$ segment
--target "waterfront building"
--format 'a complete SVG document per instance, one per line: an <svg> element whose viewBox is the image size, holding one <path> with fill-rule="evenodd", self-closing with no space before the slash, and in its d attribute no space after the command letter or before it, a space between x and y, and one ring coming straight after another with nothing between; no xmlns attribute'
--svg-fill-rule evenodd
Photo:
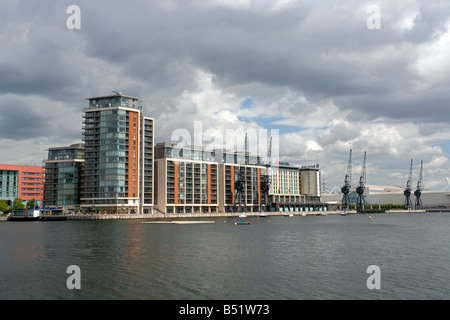
<svg viewBox="0 0 450 320"><path fill-rule="evenodd" d="M298 205L305 203L305 196L301 192L301 180L299 168L291 166L285 162L275 167L270 167L269 170L271 184L270 185L270 201L272 205L271 211L286 211L290 211L290 207L297 206L297 212L298 210Z"/></svg>
<svg viewBox="0 0 450 320"><path fill-rule="evenodd" d="M0 164L0 200L13 201L16 197L20 198L24 201L35 199L39 207L42 203L44 190L44 168L41 166L34 166L14 165Z"/></svg>
<svg viewBox="0 0 450 320"><path fill-rule="evenodd" d="M234 212L238 211L249 212L267 211L263 200L261 184L263 180L263 176L266 172L266 167L262 164L261 157L256 155L252 155L248 152L231 152L223 150L216 155L219 161L219 210L222 212Z"/></svg>
<svg viewBox="0 0 450 320"><path fill-rule="evenodd" d="M270 209L267 211L284 211L288 212L307 211L317 211L326 210L326 206L323 206L321 202L320 181L320 171L318 165L297 167L285 162L283 162L274 166L270 166L268 169L270 180L270 190L269 195Z"/></svg>
<svg viewBox="0 0 450 320"><path fill-rule="evenodd" d="M83 110L83 138L85 145L85 168L84 193L81 198L81 207L86 210L93 210L111 213L151 213L153 209L153 145L154 119L142 115L142 100L118 92L113 95L100 97L89 98L89 107Z"/></svg>
<svg viewBox="0 0 450 320"><path fill-rule="evenodd" d="M84 162L85 146L81 143L71 145L67 147L57 147L49 148L48 153L48 159L43 161L45 166L44 201L44 207L49 208L63 208L64 212L73 212L80 208L80 199L83 192Z"/></svg>
<svg viewBox="0 0 450 320"><path fill-rule="evenodd" d="M218 164L215 160L215 152L191 146L187 146L182 148L177 148L176 144L170 143L158 143L155 148L155 179L156 183L155 194L155 208L159 211L165 213L208 213L217 212L218 208Z"/></svg>
<svg viewBox="0 0 450 320"><path fill-rule="evenodd" d="M284 164L269 167L263 164L260 156L245 152L221 150L206 150L200 147L189 146L179 147L174 143L158 143L155 148L155 208L163 213L259 212L264 211L303 211L326 210L326 206L321 204L320 190L315 186L320 185L320 175L318 167L297 167ZM270 183L266 198L264 191L264 181ZM307 185L302 187L302 181Z"/></svg>
<svg viewBox="0 0 450 320"><path fill-rule="evenodd" d="M300 184L301 188L300 193L305 195L305 202L312 203L316 203L321 201L321 176L319 166L319 164L311 166L302 166L299 168L300 176Z"/></svg>

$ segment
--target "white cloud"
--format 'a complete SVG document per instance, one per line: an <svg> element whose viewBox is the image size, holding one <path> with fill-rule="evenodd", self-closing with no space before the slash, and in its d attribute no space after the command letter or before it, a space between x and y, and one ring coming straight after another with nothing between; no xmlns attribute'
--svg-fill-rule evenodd
<svg viewBox="0 0 450 320"><path fill-rule="evenodd" d="M195 2L198 4L196 5L207 7L213 7L217 6L220 7L224 7L234 9L249 9L251 4L251 0L203 0L199 0Z"/></svg>
<svg viewBox="0 0 450 320"><path fill-rule="evenodd" d="M450 21L446 24L446 29L444 32L440 31L436 32L430 41L420 45L417 48L418 58L414 66L417 71L426 81L427 88L437 85L443 82L448 86L449 84L448 79L448 75L450 71L450 63L448 58L450 50Z"/></svg>

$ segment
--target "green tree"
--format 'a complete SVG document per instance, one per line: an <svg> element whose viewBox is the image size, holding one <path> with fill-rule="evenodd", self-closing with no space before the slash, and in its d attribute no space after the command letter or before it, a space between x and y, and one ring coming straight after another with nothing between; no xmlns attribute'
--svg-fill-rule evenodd
<svg viewBox="0 0 450 320"><path fill-rule="evenodd" d="M28 200L26 206L30 209L35 209L35 205L36 201L33 197L31 200Z"/></svg>
<svg viewBox="0 0 450 320"><path fill-rule="evenodd" d="M14 204L13 209L25 209L25 205L23 203L22 199L17 197L14 200Z"/></svg>
<svg viewBox="0 0 450 320"><path fill-rule="evenodd" d="M0 212L6 213L10 211L9 210L10 208L5 200L0 200Z"/></svg>

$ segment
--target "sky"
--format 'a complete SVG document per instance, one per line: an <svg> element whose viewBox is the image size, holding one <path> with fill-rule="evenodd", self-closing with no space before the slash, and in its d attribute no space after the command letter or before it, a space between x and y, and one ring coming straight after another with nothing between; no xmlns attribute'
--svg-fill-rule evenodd
<svg viewBox="0 0 450 320"><path fill-rule="evenodd" d="M365 150L367 154L367 184L406 186L410 163L413 158L413 186L417 183L421 161L423 161L424 186L431 190L448 189L450 146L450 4L449 0L405 1L295 0L131 0L88 1L84 0L0 0L0 164L42 165L49 148L82 142L82 110L88 106L87 98L108 95L114 90L143 99L144 114L155 119L155 142L180 142L177 132L188 132L204 143L213 141L224 148L239 149L243 144L243 132L278 135L273 146L280 160L295 165L319 164L326 190L343 186L350 148L352 152L352 182L358 183ZM250 141L262 153L267 153L267 140ZM242 138L233 145L227 137L228 131Z"/></svg>

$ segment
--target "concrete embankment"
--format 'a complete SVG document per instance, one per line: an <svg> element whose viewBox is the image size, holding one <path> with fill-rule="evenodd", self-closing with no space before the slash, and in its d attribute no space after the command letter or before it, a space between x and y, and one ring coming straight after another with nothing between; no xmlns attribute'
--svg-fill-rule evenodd
<svg viewBox="0 0 450 320"><path fill-rule="evenodd" d="M339 214L343 211L310 211L308 212L256 212L234 213L194 213L172 214L152 213L154 214L94 214L72 215L67 216L68 220L117 220L140 219L168 219L191 218L208 218L231 217L237 218L243 214L248 217L275 216L285 216L291 214L295 216L310 215L314 216L316 215ZM348 215L357 211L347 211Z"/></svg>
<svg viewBox="0 0 450 320"><path fill-rule="evenodd" d="M67 220L121 220L144 219L172 219L195 218L220 218L224 217L231 218L237 218L242 215L249 217L259 217L282 216L287 216L291 215L296 216L316 216L352 214L358 214L357 210L350 210L342 211L338 210L336 211L326 211L282 212L256 212L234 213L194 213L172 214L153 213L151 214L89 214L67 215ZM386 210L385 213L416 213L427 212L427 210ZM7 216L0 216L0 222L7 221ZM363 213L369 213L368 211ZM378 213L384 213L383 211Z"/></svg>
<svg viewBox="0 0 450 320"><path fill-rule="evenodd" d="M384 212L389 213L424 213L428 211L426 210L415 210L399 209L394 209L392 210L387 210Z"/></svg>

